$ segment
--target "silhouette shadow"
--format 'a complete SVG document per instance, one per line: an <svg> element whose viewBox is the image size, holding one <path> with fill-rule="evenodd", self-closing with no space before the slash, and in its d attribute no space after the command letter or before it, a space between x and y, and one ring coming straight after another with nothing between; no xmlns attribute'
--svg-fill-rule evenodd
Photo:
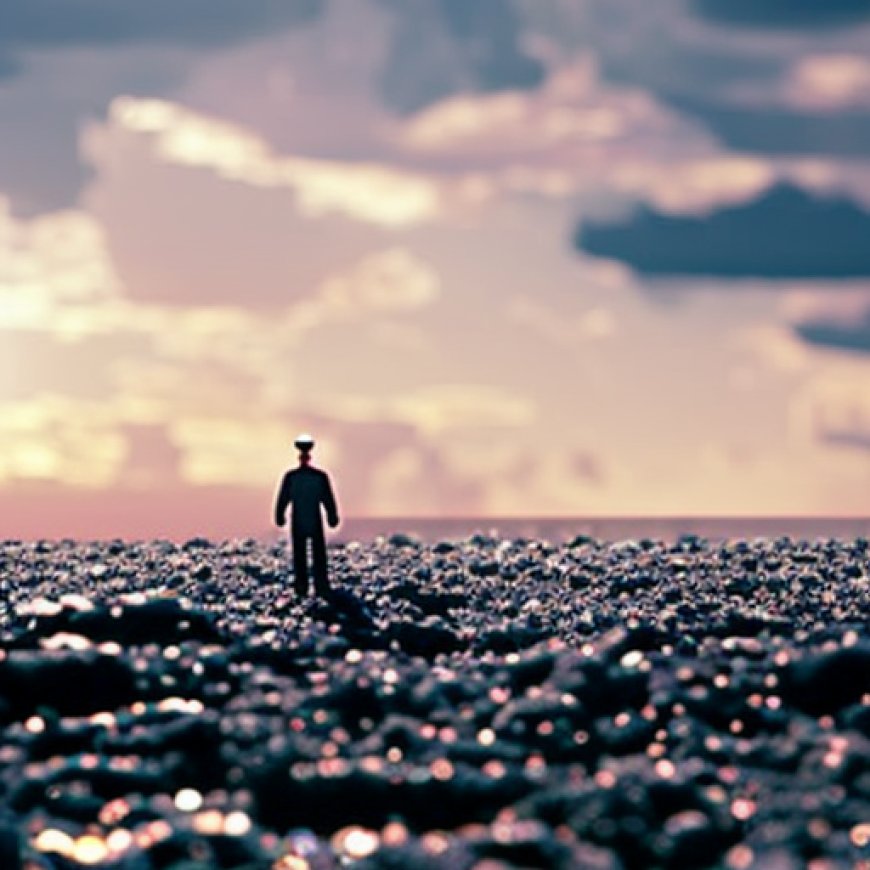
<svg viewBox="0 0 870 870"><path fill-rule="evenodd" d="M286 472L281 482L275 504L275 524L282 528L286 523L286 512L291 507L290 537L292 541L295 591L298 597L305 598L309 588L308 545L311 544L315 592L325 598L331 594L328 579L327 550L324 534L322 513L325 511L329 528L337 528L339 521L337 505L328 475L323 471L311 466L311 452L315 442L310 435L304 434L296 438L295 445L299 451L299 466Z"/></svg>
<svg viewBox="0 0 870 870"><path fill-rule="evenodd" d="M346 589L333 587L327 597L319 600L312 615L321 620L339 625L342 636L356 647L365 648L386 649L389 641L381 633L372 613L363 601Z"/></svg>

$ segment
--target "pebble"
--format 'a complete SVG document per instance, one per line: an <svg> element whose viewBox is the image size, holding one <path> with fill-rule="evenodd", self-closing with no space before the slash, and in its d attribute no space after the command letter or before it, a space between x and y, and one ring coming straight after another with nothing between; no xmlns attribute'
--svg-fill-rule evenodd
<svg viewBox="0 0 870 870"><path fill-rule="evenodd" d="M431 545L405 534L332 547L333 599L296 601L284 547L250 540L124 543L15 542L0 543L0 730L0 854L6 867L205 868L496 870L500 868L631 868L852 866L870 859L870 570L867 541L763 539L712 544L701 538L607 542L581 535L567 544L481 535Z"/></svg>

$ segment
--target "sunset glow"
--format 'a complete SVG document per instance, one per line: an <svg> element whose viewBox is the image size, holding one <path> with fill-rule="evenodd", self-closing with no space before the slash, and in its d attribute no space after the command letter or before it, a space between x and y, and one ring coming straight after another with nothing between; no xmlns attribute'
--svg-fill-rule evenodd
<svg viewBox="0 0 870 870"><path fill-rule="evenodd" d="M263 28L252 5L250 29L191 37L183 4L154 30L83 35L77 11L62 12L44 32L10 26L0 50L0 537L268 534L271 501L299 430L315 434L314 462L330 470L344 516L538 516L869 515L870 496L870 81L868 17L845 28L725 22L694 2L665 2L654 13L639 0L505 2L487 35L464 33L438 0L404 6L357 1L316 4L318 15Z"/></svg>

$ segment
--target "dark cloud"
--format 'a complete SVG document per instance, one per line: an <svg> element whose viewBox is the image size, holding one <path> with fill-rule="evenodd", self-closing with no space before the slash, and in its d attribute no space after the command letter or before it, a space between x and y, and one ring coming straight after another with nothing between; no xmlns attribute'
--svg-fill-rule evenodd
<svg viewBox="0 0 870 870"><path fill-rule="evenodd" d="M57 124L58 136L37 139L28 149L26 131L16 130L0 147L0 194L9 198L15 217L27 218L68 206L74 201L90 174L89 170L81 165L75 151L75 130L71 118L68 124Z"/></svg>
<svg viewBox="0 0 870 870"><path fill-rule="evenodd" d="M18 2L12 1L0 5L0 45L16 49L51 46L85 46L156 41L193 45L217 45L234 43L248 37L271 32L275 28L309 20L319 13L324 0L167 0L74 0L29 0Z"/></svg>
<svg viewBox="0 0 870 870"><path fill-rule="evenodd" d="M21 68L20 62L15 58L0 53L0 82L17 74Z"/></svg>
<svg viewBox="0 0 870 870"><path fill-rule="evenodd" d="M643 207L621 223L584 223L575 236L576 247L588 253L625 262L641 274L652 276L707 276L725 278L798 279L840 279L870 276L870 214L848 199L816 197L798 188L783 185L772 188L750 202L722 209L707 216L672 216Z"/></svg>
<svg viewBox="0 0 870 870"><path fill-rule="evenodd" d="M734 149L774 155L821 155L864 158L870 151L870 115L867 111L810 113L774 107L752 108L669 93L662 96L674 107L701 120L724 144Z"/></svg>
<svg viewBox="0 0 870 870"><path fill-rule="evenodd" d="M816 439L821 443L830 447L870 451L870 419L867 412L867 406L859 400L847 401L832 405L817 404L812 410L811 422Z"/></svg>
<svg viewBox="0 0 870 870"><path fill-rule="evenodd" d="M591 16L584 26L576 28L576 38L567 50L593 52L606 81L646 89L662 99L671 94L695 95L699 99L708 100L735 88L776 81L784 70L784 58L776 52L754 52L743 49L732 40L721 39L718 27L706 40L688 36L692 31L683 8L671 5L639 7L635 0L612 0L592 5L587 14ZM560 40L560 31L573 30L559 21L546 36L553 40Z"/></svg>
<svg viewBox="0 0 870 870"><path fill-rule="evenodd" d="M581 24L570 27L570 20L551 22L548 38L558 40L560 30L572 34L578 50L593 50L606 80L650 91L656 98L702 123L729 148L775 155L865 156L870 150L870 114L867 110L807 112L772 101L770 106L746 105L736 94L773 94L799 61L814 54L859 54L866 49L868 29L827 30L815 41L806 34L737 33L719 26L699 29L689 4L665 0L644 6L633 0L611 0L590 5ZM793 20L784 13L826 15L838 5L825 2L784 0L776 4L763 0L722 0L721 7L726 11L746 6L759 13L779 9L783 20ZM862 6L870 11L870 0L864 0Z"/></svg>
<svg viewBox="0 0 870 870"><path fill-rule="evenodd" d="M480 86L485 90L498 90L512 88L528 88L537 86L543 80L543 68L539 61L527 55L521 47L521 26L512 6L504 0L478 0L474 3L469 3L465 0L441 0L441 10L450 33L470 47L468 55Z"/></svg>
<svg viewBox="0 0 870 870"><path fill-rule="evenodd" d="M796 326L795 330L799 337L808 343L819 347L863 354L870 354L870 310L864 319L853 323L840 323L821 319L809 321Z"/></svg>
<svg viewBox="0 0 870 870"><path fill-rule="evenodd" d="M147 2L124 0L36 0L0 2L0 116L3 120L0 141L0 192L10 197L16 214L28 216L70 205L76 198L88 174L78 157L77 136L84 119L103 116L108 102L119 93L141 96L164 96L180 83L199 54L195 50L222 46L312 20L324 5L325 0L158 0ZM98 46L102 51L72 53L46 50ZM150 45L147 52L127 51L127 46ZM169 46L191 46L190 52L170 51Z"/></svg>
<svg viewBox="0 0 870 870"><path fill-rule="evenodd" d="M822 434L821 439L825 444L835 447L863 450L870 452L870 429L866 428L862 429L857 428L853 429L840 429L828 432Z"/></svg>
<svg viewBox="0 0 870 870"><path fill-rule="evenodd" d="M544 69L541 63L527 54L521 46L521 22L512 3L504 0L382 0L396 15L395 32L381 78L381 88L384 99L391 108L404 113L413 112L441 99L463 92L534 88L544 80Z"/></svg>
<svg viewBox="0 0 870 870"><path fill-rule="evenodd" d="M799 28L846 25L870 17L870 0L694 0L694 6L703 17L716 22L753 27Z"/></svg>

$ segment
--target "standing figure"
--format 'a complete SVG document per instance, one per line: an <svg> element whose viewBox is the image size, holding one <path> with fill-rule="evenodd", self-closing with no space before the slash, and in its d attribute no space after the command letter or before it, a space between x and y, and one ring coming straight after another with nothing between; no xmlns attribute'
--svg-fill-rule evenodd
<svg viewBox="0 0 870 870"><path fill-rule="evenodd" d="M326 598L330 596L327 568L327 554L322 519L321 506L325 509L329 528L335 528L339 522L336 503L328 475L323 471L311 466L311 451L314 445L314 439L308 434L301 434L293 444L299 451L299 466L286 472L283 478L275 507L275 523L280 527L285 526L287 506L292 506L291 534L296 593L301 597L308 595L308 541L312 543L314 584L316 594Z"/></svg>

